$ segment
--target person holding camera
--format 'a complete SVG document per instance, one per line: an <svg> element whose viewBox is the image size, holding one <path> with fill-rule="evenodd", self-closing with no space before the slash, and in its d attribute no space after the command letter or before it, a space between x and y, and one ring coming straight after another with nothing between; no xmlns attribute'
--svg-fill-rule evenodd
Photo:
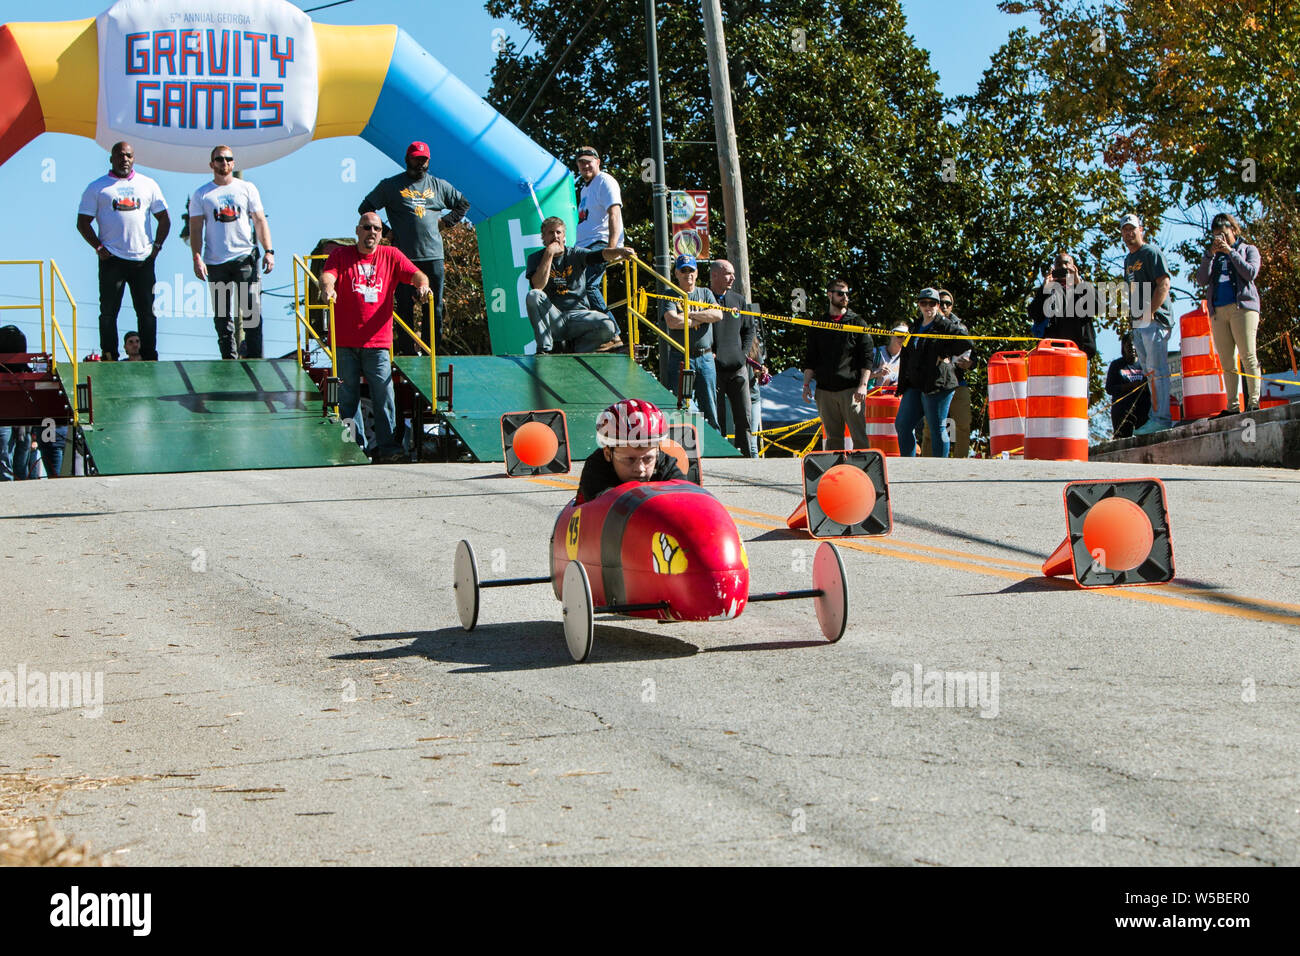
<svg viewBox="0 0 1300 956"><path fill-rule="evenodd" d="M1094 316L1097 309L1096 290L1092 284L1081 280L1075 258L1069 252L1059 251L1050 265L1043 283L1028 306L1027 313L1032 329L1032 334L1040 338L1070 340L1085 353L1089 359L1097 354Z"/></svg>
<svg viewBox="0 0 1300 956"><path fill-rule="evenodd" d="M1255 283L1261 264L1258 248L1240 239L1241 225L1231 214L1221 213L1212 219L1210 241L1196 275L1197 286L1208 288L1207 301L1212 320L1212 335L1223 369L1229 405L1217 418L1238 413L1238 374L1236 368L1236 355L1239 351L1245 374L1246 412L1259 409L1260 370L1256 352L1256 338L1259 321L1260 299Z"/></svg>

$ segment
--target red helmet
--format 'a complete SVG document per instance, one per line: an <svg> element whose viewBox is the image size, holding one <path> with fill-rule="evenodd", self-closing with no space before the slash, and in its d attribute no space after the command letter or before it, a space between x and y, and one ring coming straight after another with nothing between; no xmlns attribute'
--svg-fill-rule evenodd
<svg viewBox="0 0 1300 956"><path fill-rule="evenodd" d="M603 447L626 446L646 446L656 444L665 437L667 429L663 413L651 402L634 399L625 399L608 406L597 418L596 428L598 444Z"/></svg>

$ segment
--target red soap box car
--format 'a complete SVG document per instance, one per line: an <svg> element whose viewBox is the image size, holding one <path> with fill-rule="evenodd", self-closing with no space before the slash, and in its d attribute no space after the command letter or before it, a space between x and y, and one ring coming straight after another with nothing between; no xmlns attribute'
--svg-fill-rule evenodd
<svg viewBox="0 0 1300 956"><path fill-rule="evenodd" d="M550 576L480 582L473 550L467 541L460 541L455 557L454 588L461 625L468 631L477 625L480 588L550 583L562 605L566 642L575 661L584 661L590 655L594 633L594 615L607 613L667 621L716 621L738 617L750 602L812 598L823 635L831 642L839 641L847 625L848 597L842 561L833 543L822 542L813 561L812 589L751 595L748 558L734 520L717 499L699 486L684 480L648 483L626 482L585 503L570 502L558 515L551 537Z"/></svg>

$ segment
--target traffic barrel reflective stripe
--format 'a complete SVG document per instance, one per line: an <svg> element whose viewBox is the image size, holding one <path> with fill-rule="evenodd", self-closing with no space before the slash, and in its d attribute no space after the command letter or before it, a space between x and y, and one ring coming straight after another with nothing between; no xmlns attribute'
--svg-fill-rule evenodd
<svg viewBox="0 0 1300 956"><path fill-rule="evenodd" d="M864 413L870 448L878 450L887 456L900 456L900 451L896 423L900 400L893 389L884 389L881 393L866 397Z"/></svg>
<svg viewBox="0 0 1300 956"><path fill-rule="evenodd" d="M1178 414L1173 416L1173 420L1208 418L1225 410L1229 404L1221 362L1214 345L1212 334L1212 318L1203 299L1196 309L1180 317L1180 338L1181 370L1183 382L1183 402Z"/></svg>
<svg viewBox="0 0 1300 956"><path fill-rule="evenodd" d="M1023 351L995 352L988 362L988 399L987 406L991 457L998 457L1004 452L1017 452L1024 444L1028 389L1027 384L1028 372L1027 353Z"/></svg>
<svg viewBox="0 0 1300 956"><path fill-rule="evenodd" d="M1025 459L1086 461L1088 457L1088 361L1086 356L1072 341L1044 339L1028 356L1027 408L1024 453Z"/></svg>

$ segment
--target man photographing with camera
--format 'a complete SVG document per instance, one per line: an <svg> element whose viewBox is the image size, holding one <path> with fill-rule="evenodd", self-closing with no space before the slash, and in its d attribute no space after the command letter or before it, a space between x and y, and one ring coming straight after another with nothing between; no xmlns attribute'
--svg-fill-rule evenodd
<svg viewBox="0 0 1300 956"><path fill-rule="evenodd" d="M1081 281L1075 258L1069 252L1059 251L1051 262L1046 278L1027 309L1028 318L1032 325L1032 334L1038 337L1071 341L1091 359L1096 353L1096 334L1094 317L1098 310L1097 291L1092 283Z"/></svg>

